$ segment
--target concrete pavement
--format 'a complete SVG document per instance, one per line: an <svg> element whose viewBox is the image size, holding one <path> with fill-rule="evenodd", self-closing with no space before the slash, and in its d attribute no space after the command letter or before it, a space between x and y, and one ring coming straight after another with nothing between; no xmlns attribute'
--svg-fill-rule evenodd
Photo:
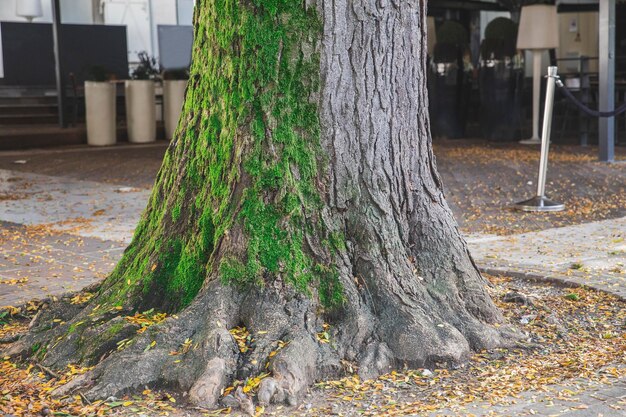
<svg viewBox="0 0 626 417"><path fill-rule="evenodd" d="M476 401L463 406L442 410L432 413L428 417L450 417L469 416L480 417L509 416L578 417L621 417L626 416L626 378L614 378L609 376L601 382L597 382L584 379L571 380L561 384L548 386L540 392L534 391L524 391L518 396L504 399L496 405L485 402Z"/></svg>
<svg viewBox="0 0 626 417"><path fill-rule="evenodd" d="M471 252L482 269L488 272L513 271L517 276L544 277L553 281L587 286L595 289L612 293L626 300L626 217L606 220L507 236L471 234L466 237Z"/></svg>

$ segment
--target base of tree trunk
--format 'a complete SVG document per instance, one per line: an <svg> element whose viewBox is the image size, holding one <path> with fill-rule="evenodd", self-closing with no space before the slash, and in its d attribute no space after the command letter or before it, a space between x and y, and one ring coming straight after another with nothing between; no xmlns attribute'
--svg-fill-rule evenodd
<svg viewBox="0 0 626 417"><path fill-rule="evenodd" d="M202 292L190 306L139 333L139 326L124 319L131 312L114 309L100 313L94 301L82 307L71 303L71 297L45 302L31 323L29 332L3 350L0 355L24 359L31 358L52 369L61 369L71 363L94 368L52 393L59 396L79 392L91 400L117 397L150 388L166 388L188 393L190 402L200 407L239 406L245 411L256 401L260 404L281 403L295 405L309 386L317 381L338 378L354 372L366 380L395 369L454 366L468 360L471 350L496 348L513 344L517 338L513 330L476 324L463 329L466 337L447 322L432 326L410 321L410 317L366 315L356 307L336 312L335 322L327 323L332 317L322 318L319 307L310 297L281 284L240 291L216 281ZM266 376L246 395L240 389L223 396L224 390L236 381L245 381L260 376ZM250 336L243 350L229 329L246 328ZM382 338L378 330L389 326L398 329L395 340Z"/></svg>

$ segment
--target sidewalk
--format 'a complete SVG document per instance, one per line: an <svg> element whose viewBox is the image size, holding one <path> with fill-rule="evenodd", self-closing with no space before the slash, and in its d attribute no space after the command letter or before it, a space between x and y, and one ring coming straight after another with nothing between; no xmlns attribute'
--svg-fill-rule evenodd
<svg viewBox="0 0 626 417"><path fill-rule="evenodd" d="M132 233L149 196L150 188L167 144L157 143L149 145L129 145L107 148L74 147L40 150L0 152L0 306L21 304L31 299L75 291L103 279L112 270L132 237Z"/></svg>
<svg viewBox="0 0 626 417"><path fill-rule="evenodd" d="M86 286L104 279L116 264L126 246L123 242L105 240L73 234L58 232L46 225L27 226L4 222L0 222L0 306L17 305L33 299L40 299L50 295L56 295L79 290Z"/></svg>
<svg viewBox="0 0 626 417"><path fill-rule="evenodd" d="M626 301L626 217L544 230L509 236L483 235L474 234L466 237L471 252L481 269L487 272L513 272L516 276L540 277L566 284L584 285L602 291L613 293Z"/></svg>
<svg viewBox="0 0 626 417"><path fill-rule="evenodd" d="M578 147L556 147L552 154L549 188L566 204L569 211L561 213L522 213L509 210L507 204L526 197L533 189L520 178L534 178L536 149L478 143L474 141L449 141L435 144L438 165L442 174L448 199L467 239L471 252L482 269L489 272L503 272L534 276L548 276L555 280L587 285L626 297L626 201L626 169L626 163L604 164L595 162L593 149ZM134 228L149 197L149 189L166 148L165 142L150 145L103 148L75 147L43 150L0 152L0 223L0 251L0 305L21 303L31 298L76 290L106 276L130 241ZM597 203L592 211L580 206L587 197ZM593 222L589 218L608 219ZM516 230L526 232L511 235ZM626 154L620 150L618 156Z"/></svg>
<svg viewBox="0 0 626 417"><path fill-rule="evenodd" d="M550 386L541 392L531 391L524 391L516 398L511 397L501 402L505 404L494 405L484 402L472 402L463 407L436 411L428 416L432 417L485 416L509 416L592 417L616 417L626 415L626 378L608 378L601 383L581 379L568 381L567 383Z"/></svg>

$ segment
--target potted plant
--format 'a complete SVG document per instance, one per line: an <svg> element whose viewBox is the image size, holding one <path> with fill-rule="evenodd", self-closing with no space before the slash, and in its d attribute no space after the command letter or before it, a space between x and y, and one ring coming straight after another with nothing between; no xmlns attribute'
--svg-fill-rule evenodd
<svg viewBox="0 0 626 417"><path fill-rule="evenodd" d="M481 129L483 136L487 139L497 141L512 141L520 139L521 101L522 85L524 76L523 71L523 59L516 49L517 25L511 19L500 17L490 21L485 30L485 38L481 45L480 52L481 56L479 74L479 85L481 104Z"/></svg>
<svg viewBox="0 0 626 417"><path fill-rule="evenodd" d="M166 138L171 140L173 137L178 124L184 100L185 92L189 73L187 69L179 69L175 70L168 70L163 73L163 90L164 112L164 119Z"/></svg>
<svg viewBox="0 0 626 417"><path fill-rule="evenodd" d="M156 60L148 56L147 52L141 52L138 54L140 62L131 75L131 80L125 80L125 94L126 116L127 127L129 142L134 143L144 143L156 141L155 86L154 81L159 72L156 65Z"/></svg>
<svg viewBox="0 0 626 417"><path fill-rule="evenodd" d="M107 72L104 67L98 66L94 66L88 72L87 79L84 84L85 98L85 105L87 132L87 144L94 146L101 146L114 145L116 142L116 88L115 84L108 81Z"/></svg>
<svg viewBox="0 0 626 417"><path fill-rule="evenodd" d="M468 74L471 70L468 55L469 36L467 31L460 23L446 20L436 32L437 42L434 47L433 58L430 65L429 78L430 106L429 106L432 130L434 136L450 138L459 138L465 136L465 130L467 110L471 85L469 82L470 78Z"/></svg>

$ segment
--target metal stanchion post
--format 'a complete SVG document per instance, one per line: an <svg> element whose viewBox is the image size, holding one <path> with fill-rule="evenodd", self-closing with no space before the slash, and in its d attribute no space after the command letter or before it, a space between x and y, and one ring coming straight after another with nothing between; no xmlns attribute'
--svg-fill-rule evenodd
<svg viewBox="0 0 626 417"><path fill-rule="evenodd" d="M556 79L558 78L556 66L550 66L548 70L546 95L544 111L543 126L541 141L541 153L536 196L528 200L514 204L514 207L519 210L528 211L560 211L564 209L564 204L558 203L546 198L545 193L545 189L548 161L549 148L555 87Z"/></svg>

